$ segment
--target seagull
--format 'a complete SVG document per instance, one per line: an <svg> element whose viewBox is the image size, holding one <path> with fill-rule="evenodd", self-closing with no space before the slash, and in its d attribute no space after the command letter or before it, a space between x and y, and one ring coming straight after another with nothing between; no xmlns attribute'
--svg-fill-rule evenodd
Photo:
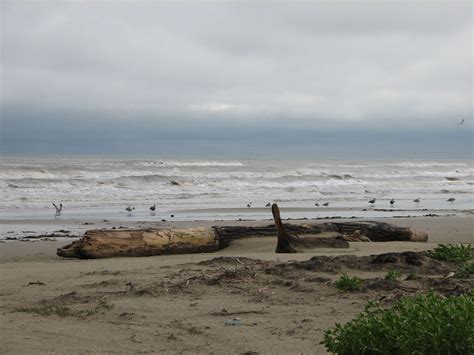
<svg viewBox="0 0 474 355"><path fill-rule="evenodd" d="M129 212L129 216L130 216L132 215L132 211L136 209L135 208L129 205L125 210Z"/></svg>
<svg viewBox="0 0 474 355"><path fill-rule="evenodd" d="M416 204L420 203L421 199L420 201L420 198L415 198L417 199L413 200L413 202L418 203Z"/></svg>
<svg viewBox="0 0 474 355"><path fill-rule="evenodd" d="M150 207L149 208L150 212L151 211L150 213L153 215L155 214L156 206L156 204L155 204Z"/></svg>
<svg viewBox="0 0 474 355"><path fill-rule="evenodd" d="M323 202L323 206L329 206L329 202L325 202L324 204Z"/></svg>
<svg viewBox="0 0 474 355"><path fill-rule="evenodd" d="M391 207L394 205L395 201L393 198L390 200L390 203Z"/></svg>
<svg viewBox="0 0 474 355"><path fill-rule="evenodd" d="M269 202L264 206L267 207L271 207L271 203Z"/></svg>
<svg viewBox="0 0 474 355"><path fill-rule="evenodd" d="M449 202L453 203L456 199L452 197L448 199L447 202Z"/></svg>
<svg viewBox="0 0 474 355"><path fill-rule="evenodd" d="M252 204L252 202L250 202L247 204L247 208L250 208Z"/></svg>
<svg viewBox="0 0 474 355"><path fill-rule="evenodd" d="M375 204L376 200L376 198L374 198L368 201L371 205Z"/></svg>
<svg viewBox="0 0 474 355"><path fill-rule="evenodd" d="M320 206L319 203L315 203L315 206L318 207Z"/></svg>
<svg viewBox="0 0 474 355"><path fill-rule="evenodd" d="M61 215L61 212L63 207L62 203L59 204L59 208L55 203L52 203L55 208L56 212L55 213L55 217L57 217Z"/></svg>
<svg viewBox="0 0 474 355"><path fill-rule="evenodd" d="M461 125L464 124L465 120L463 118L458 124L459 127Z"/></svg>

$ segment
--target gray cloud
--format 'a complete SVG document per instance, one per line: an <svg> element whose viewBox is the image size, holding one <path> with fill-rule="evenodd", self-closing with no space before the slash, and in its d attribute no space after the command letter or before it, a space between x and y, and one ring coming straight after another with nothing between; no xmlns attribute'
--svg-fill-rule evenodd
<svg viewBox="0 0 474 355"><path fill-rule="evenodd" d="M50 124L68 131L73 120L77 126L91 119L100 127L113 125L129 132L134 127L151 127L155 132L167 126L186 137L199 140L198 127L218 125L220 132L242 125L263 133L268 126L334 131L358 128L364 131L419 130L427 126L443 131L465 116L470 123L472 112L472 2L390 2L386 1L273 3L227 2L108 2L2 1L2 124L16 134L29 130L28 122L42 122L45 128ZM14 123L21 115L23 126Z"/></svg>

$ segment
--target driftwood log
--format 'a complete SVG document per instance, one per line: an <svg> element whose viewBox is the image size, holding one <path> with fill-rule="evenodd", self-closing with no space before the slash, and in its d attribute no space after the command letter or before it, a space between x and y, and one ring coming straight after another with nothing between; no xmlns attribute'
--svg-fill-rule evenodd
<svg viewBox="0 0 474 355"><path fill-rule="evenodd" d="M292 235L317 235L324 232L331 232L338 233L341 239L349 241L368 241L375 242L398 241L425 242L429 239L426 233L414 231L406 227L399 227L388 223L375 221L350 221L346 222L329 222L313 224L294 224L282 223L286 232ZM221 248L228 246L233 240L250 237L264 237L275 236L277 233L276 226L273 224L265 226L221 226L213 227L219 242Z"/></svg>
<svg viewBox="0 0 474 355"><path fill-rule="evenodd" d="M85 259L91 259L124 256L144 256L163 255L191 253L207 253L216 251L220 249L219 243L212 228L189 228L187 229L156 229L134 230L88 230L82 238L62 248L57 248L57 255L64 257L71 257Z"/></svg>
<svg viewBox="0 0 474 355"><path fill-rule="evenodd" d="M348 248L350 243L339 236L333 237L325 237L323 238L311 236L300 237L288 234L284 227L280 216L280 212L277 204L275 202L272 206L272 212L277 232L277 244L275 252L278 253L294 253L298 252L298 249L308 249L329 247L336 248Z"/></svg>
<svg viewBox="0 0 474 355"><path fill-rule="evenodd" d="M102 258L122 256L146 256L191 253L209 253L225 248L235 240L244 238L269 237L278 236L276 252L295 252L300 249L323 247L330 247L343 248L348 246L348 241L410 241L425 242L429 237L424 233L417 233L408 228L398 227L387 223L371 221L353 222L331 222L315 224L283 224L278 211L272 208L273 215L278 217L273 225L251 227L239 226L230 226L176 229L149 229L131 230L127 229L95 230L87 231L82 238L56 251L59 256L86 259ZM324 232L331 232L338 235L330 237L317 237Z"/></svg>

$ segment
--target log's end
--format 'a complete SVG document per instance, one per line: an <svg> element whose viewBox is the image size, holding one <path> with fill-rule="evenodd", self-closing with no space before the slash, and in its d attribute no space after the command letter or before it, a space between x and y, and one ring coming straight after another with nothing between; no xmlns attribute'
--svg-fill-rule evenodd
<svg viewBox="0 0 474 355"><path fill-rule="evenodd" d="M70 257L74 257L73 253L70 252L67 248L63 247L61 248L57 248L56 254L61 257L65 257L66 258Z"/></svg>
<svg viewBox="0 0 474 355"><path fill-rule="evenodd" d="M411 236L410 241L417 242L426 242L428 241L428 237L427 233L423 232L416 231L412 231L412 235Z"/></svg>
<svg viewBox="0 0 474 355"><path fill-rule="evenodd" d="M67 258L70 257L75 257L75 246L77 242L75 241L72 242L72 243L57 249L56 254L59 256Z"/></svg>

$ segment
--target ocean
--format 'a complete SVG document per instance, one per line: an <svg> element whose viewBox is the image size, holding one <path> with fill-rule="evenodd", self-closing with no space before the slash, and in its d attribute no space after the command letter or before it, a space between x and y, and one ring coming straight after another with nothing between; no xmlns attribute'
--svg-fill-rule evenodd
<svg viewBox="0 0 474 355"><path fill-rule="evenodd" d="M173 218L177 220L227 220L272 218L266 203L277 202L287 218L368 217L438 214L459 214L473 208L473 162L468 160L337 160L319 161L240 159L157 159L78 157L2 157L0 165L0 219L17 220L54 218L53 202L62 202L64 207L61 219L124 219L147 220ZM124 209L129 205L136 207L131 216ZM157 205L155 215L150 215L149 206ZM367 201L376 197L376 202L372 207ZM392 198L396 201L392 209L388 201ZM412 202L416 198L421 198L421 203ZM456 199L453 203L446 201L452 197ZM329 201L327 208L321 205Z"/></svg>

